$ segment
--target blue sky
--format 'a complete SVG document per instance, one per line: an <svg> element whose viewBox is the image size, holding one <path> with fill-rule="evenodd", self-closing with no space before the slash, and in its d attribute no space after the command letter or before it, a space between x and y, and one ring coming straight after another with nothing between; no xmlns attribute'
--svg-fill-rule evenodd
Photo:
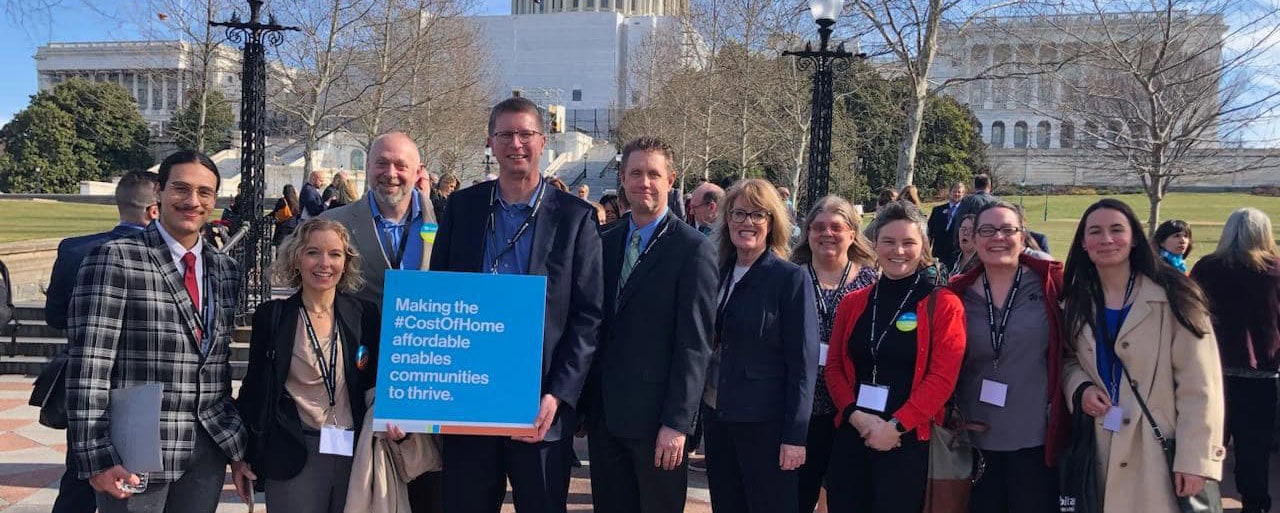
<svg viewBox="0 0 1280 513"><path fill-rule="evenodd" d="M27 106L30 96L36 92L37 82L34 56L37 47L52 42L123 40L141 39L140 35L136 29L111 20L80 2L63 2L50 13L30 15L19 21L0 15L0 69L5 70L0 79L0 126L4 125L18 112ZM477 11L483 14L506 14L510 12L510 0L477 0Z"/></svg>

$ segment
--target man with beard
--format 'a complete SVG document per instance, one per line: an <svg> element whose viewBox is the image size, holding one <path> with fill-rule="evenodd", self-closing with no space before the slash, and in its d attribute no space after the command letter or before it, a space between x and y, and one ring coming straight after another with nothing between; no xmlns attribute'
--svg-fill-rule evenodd
<svg viewBox="0 0 1280 513"><path fill-rule="evenodd" d="M418 192L416 185L426 172L417 147L410 137L401 132L390 132L374 138L367 155L366 170L370 193L364 199L339 208L326 211L321 215L342 223L351 235L351 241L361 255L361 269L365 282L363 287L354 294L358 297L382 307L384 272L389 269L412 270L427 270L437 229L436 218L430 198ZM409 483L410 504L414 513L440 512L441 482L439 472L429 472Z"/></svg>

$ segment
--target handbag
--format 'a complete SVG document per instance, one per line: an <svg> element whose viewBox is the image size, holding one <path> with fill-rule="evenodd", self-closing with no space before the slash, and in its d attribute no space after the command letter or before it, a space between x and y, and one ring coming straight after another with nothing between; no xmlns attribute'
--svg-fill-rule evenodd
<svg viewBox="0 0 1280 513"><path fill-rule="evenodd" d="M1082 403L1083 392L1088 387L1080 386L1073 395L1072 435L1070 442L1061 455L1058 462L1059 486L1058 509L1059 513L1098 513L1102 511L1098 488L1096 436L1093 419L1083 412Z"/></svg>
<svg viewBox="0 0 1280 513"><path fill-rule="evenodd" d="M966 423L955 405L950 403L945 408L943 422L930 424L929 467L923 512L928 513L968 513L973 484L981 478L985 465L981 451L972 444L971 432L982 430L979 426ZM930 323L934 320L937 292L930 294L927 306ZM926 369L931 363L933 344L931 327Z"/></svg>
<svg viewBox="0 0 1280 513"><path fill-rule="evenodd" d="M1175 497L1180 513L1223 513L1219 482L1211 479L1206 479L1203 489L1198 493L1189 497ZM1160 445L1165 457L1171 480L1176 487L1173 468L1176 451L1176 441L1165 436L1154 420L1153 416L1141 396L1132 379L1128 374L1127 369L1122 367L1126 378L1138 403L1154 434Z"/></svg>
<svg viewBox="0 0 1280 513"><path fill-rule="evenodd" d="M40 407L38 420L40 424L53 429L66 429L68 425L66 402L65 370L69 362L68 351L64 350L57 353L49 363L42 369L33 386L33 390L28 405Z"/></svg>

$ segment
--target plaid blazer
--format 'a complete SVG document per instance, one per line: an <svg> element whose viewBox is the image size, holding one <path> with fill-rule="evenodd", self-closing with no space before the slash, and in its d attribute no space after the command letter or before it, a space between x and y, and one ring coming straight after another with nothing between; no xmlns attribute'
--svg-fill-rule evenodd
<svg viewBox="0 0 1280 513"><path fill-rule="evenodd" d="M148 383L161 383L164 387L160 418L161 456L165 471L148 473L149 479L159 482L172 482L181 476L193 449L198 428L206 430L232 461L243 460L247 432L233 404L231 391L230 340L241 279L234 260L209 244L203 244L205 292L214 311L211 349L205 357L196 338L196 313L168 248L154 223L140 234L111 241L97 248L83 261L72 297L69 328L70 358L66 376L68 418L73 447L69 447L79 478L86 479L122 462L110 440L109 392L113 389Z"/></svg>

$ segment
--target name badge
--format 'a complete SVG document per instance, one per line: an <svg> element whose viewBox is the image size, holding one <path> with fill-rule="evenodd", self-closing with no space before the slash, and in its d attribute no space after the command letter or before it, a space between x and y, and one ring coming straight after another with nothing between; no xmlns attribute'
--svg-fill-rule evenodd
<svg viewBox="0 0 1280 513"><path fill-rule="evenodd" d="M818 362L817 362L819 366L826 366L828 357L829 349L829 345L825 343L820 343L819 346L818 358Z"/></svg>
<svg viewBox="0 0 1280 513"><path fill-rule="evenodd" d="M1118 406L1112 406L1105 415L1103 421L1103 428L1112 432L1119 432L1122 426L1123 414L1123 410Z"/></svg>
<svg viewBox="0 0 1280 513"><path fill-rule="evenodd" d="M999 407L1005 407L1008 385L1003 383L983 378L982 382L980 396L980 402Z"/></svg>
<svg viewBox="0 0 1280 513"><path fill-rule="evenodd" d="M884 412L886 408L889 391L889 387L877 385L862 384L860 386L856 406L877 412Z"/></svg>
<svg viewBox="0 0 1280 513"><path fill-rule="evenodd" d="M321 454L325 454L345 456L353 456L354 448L354 431L330 425L322 427L319 451Z"/></svg>

